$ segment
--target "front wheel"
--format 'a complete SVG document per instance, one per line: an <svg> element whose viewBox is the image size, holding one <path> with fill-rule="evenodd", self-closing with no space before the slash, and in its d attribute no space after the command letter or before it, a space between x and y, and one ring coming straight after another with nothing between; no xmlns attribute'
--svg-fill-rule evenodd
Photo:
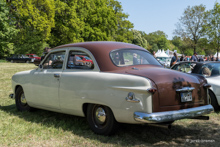
<svg viewBox="0 0 220 147"><path fill-rule="evenodd" d="M118 127L118 121L117 123L112 112L110 108L106 106L93 104L89 104L87 110L87 120L90 127L94 133L102 135L110 135L114 134Z"/></svg>
<svg viewBox="0 0 220 147"><path fill-rule="evenodd" d="M16 91L15 96L15 100L16 106L18 111L31 111L32 109L28 104L26 100L24 92L22 87L18 87L18 89Z"/></svg>
<svg viewBox="0 0 220 147"><path fill-rule="evenodd" d="M219 111L219 107L220 108L218 104L217 100L214 94L210 89L209 92L209 102L213 107L215 111Z"/></svg>

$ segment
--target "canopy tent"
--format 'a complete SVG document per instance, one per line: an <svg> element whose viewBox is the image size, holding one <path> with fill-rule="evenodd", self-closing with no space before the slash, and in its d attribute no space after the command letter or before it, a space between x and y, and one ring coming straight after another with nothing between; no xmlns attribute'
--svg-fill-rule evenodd
<svg viewBox="0 0 220 147"><path fill-rule="evenodd" d="M167 49L166 52L170 58L171 56L172 58L174 51L169 51L171 50ZM181 56L183 55L176 52L177 54L177 56Z"/></svg>
<svg viewBox="0 0 220 147"><path fill-rule="evenodd" d="M169 57L165 52L163 49L160 53L161 54L156 55L156 57Z"/></svg>
<svg viewBox="0 0 220 147"><path fill-rule="evenodd" d="M217 53L218 53L218 56L220 56L220 53L218 52L217 51L215 55L213 56L216 57L217 57Z"/></svg>
<svg viewBox="0 0 220 147"><path fill-rule="evenodd" d="M157 56L159 56L161 54L161 50L159 50L154 54Z"/></svg>

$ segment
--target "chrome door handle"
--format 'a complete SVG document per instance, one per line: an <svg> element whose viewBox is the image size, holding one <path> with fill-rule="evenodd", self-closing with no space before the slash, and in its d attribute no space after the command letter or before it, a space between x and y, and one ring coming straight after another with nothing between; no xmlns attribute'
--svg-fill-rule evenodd
<svg viewBox="0 0 220 147"><path fill-rule="evenodd" d="M55 79L56 78L59 78L60 76L60 74L54 74Z"/></svg>

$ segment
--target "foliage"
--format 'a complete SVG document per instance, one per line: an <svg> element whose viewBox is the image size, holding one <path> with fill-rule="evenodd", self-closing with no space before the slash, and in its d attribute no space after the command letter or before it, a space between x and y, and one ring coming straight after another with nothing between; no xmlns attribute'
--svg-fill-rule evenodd
<svg viewBox="0 0 220 147"><path fill-rule="evenodd" d="M214 48L215 48L217 52L219 52L220 46L220 4L216 2L213 9L209 11L206 12L208 13L206 13L208 17L207 18L207 23L204 27L206 31L206 33L210 42L211 42L210 45ZM219 54L218 56L220 56Z"/></svg>
<svg viewBox="0 0 220 147"><path fill-rule="evenodd" d="M205 6L201 4L202 5L197 6L193 6L193 7L188 6L185 10L183 16L178 20L181 21L177 24L177 28L174 33L179 36L183 38L190 38L193 42L192 46L194 49L195 52L196 50L197 44L199 40L204 35L205 29L204 31L203 25L205 24L206 20L205 10Z"/></svg>
<svg viewBox="0 0 220 147"><path fill-rule="evenodd" d="M15 19L13 20L16 21L16 28L19 29L19 33L17 36L15 43L16 48L15 52L18 53L36 53L38 54L42 52L43 48L43 44L49 39L50 35L51 28L54 27L55 23L54 21L55 9L54 0L28 0L22 1L18 0L8 1L8 6L10 7L10 11L12 16L11 19Z"/></svg>
<svg viewBox="0 0 220 147"><path fill-rule="evenodd" d="M148 42L149 43L148 50L152 51L150 52L157 51L159 49L165 49L163 50L169 49L170 43L168 39L167 40L167 35L162 31L155 31L157 32L153 32L148 34L143 33L143 36Z"/></svg>
<svg viewBox="0 0 220 147"><path fill-rule="evenodd" d="M115 41L124 42L132 43L133 37L133 32L130 30L133 28L133 24L129 21L127 20L129 15L124 13L123 14L123 10L121 4L121 3L116 0L110 0L109 7L110 5L113 9L116 17L117 23L117 29L114 36L113 37Z"/></svg>
<svg viewBox="0 0 220 147"><path fill-rule="evenodd" d="M146 49L147 49L147 40L142 36L141 32L136 30L132 30L133 34L133 38L134 36L132 43L133 44L135 44L141 46Z"/></svg>
<svg viewBox="0 0 220 147"><path fill-rule="evenodd" d="M17 31L13 25L14 25L14 22L9 20L10 15L9 13L9 9L6 4L5 0L0 0L0 58L3 58L9 55L14 53L14 45L13 43L14 35L16 35Z"/></svg>

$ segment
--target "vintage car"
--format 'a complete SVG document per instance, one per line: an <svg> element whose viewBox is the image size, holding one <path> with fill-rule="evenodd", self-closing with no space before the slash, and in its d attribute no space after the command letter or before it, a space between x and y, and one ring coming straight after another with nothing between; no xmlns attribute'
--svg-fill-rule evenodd
<svg viewBox="0 0 220 147"><path fill-rule="evenodd" d="M40 57L35 54L26 54L29 58L33 58L35 60L41 60L41 57Z"/></svg>
<svg viewBox="0 0 220 147"><path fill-rule="evenodd" d="M28 56L21 54L13 54L15 55L11 55L13 56L11 57L6 58L6 60L11 62L12 63L25 63L34 62L34 59L28 57Z"/></svg>
<svg viewBox="0 0 220 147"><path fill-rule="evenodd" d="M180 62L174 65L171 69L192 74L197 74L205 76L208 83L209 85L210 83L211 87L209 90L209 100L212 105L216 111L220 110L220 64L219 60L218 62L209 61L207 62Z"/></svg>
<svg viewBox="0 0 220 147"><path fill-rule="evenodd" d="M139 124L150 123L171 123L178 119L191 118L203 119L209 117L203 116L212 112L214 108L209 104L207 91L210 86L203 76L194 76L180 72L164 68L146 49L135 45L126 43L101 41L102 42L88 42L63 45L55 48L47 54L37 69L16 73L12 78L12 85L14 93L9 96L15 99L17 110L24 111L28 111L37 108L73 115L86 117L90 127L95 133L105 135L111 135L116 131L119 123ZM90 65L79 65L75 64L72 57L81 55L88 56L94 63Z"/></svg>

